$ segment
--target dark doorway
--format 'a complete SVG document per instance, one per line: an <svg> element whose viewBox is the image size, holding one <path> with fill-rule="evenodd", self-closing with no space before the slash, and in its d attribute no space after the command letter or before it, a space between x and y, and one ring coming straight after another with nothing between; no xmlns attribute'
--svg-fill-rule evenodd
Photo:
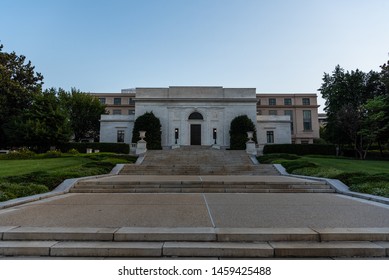
<svg viewBox="0 0 389 280"><path fill-rule="evenodd" d="M191 124L191 137L190 135L191 143L189 144L194 145L201 145L201 124Z"/></svg>

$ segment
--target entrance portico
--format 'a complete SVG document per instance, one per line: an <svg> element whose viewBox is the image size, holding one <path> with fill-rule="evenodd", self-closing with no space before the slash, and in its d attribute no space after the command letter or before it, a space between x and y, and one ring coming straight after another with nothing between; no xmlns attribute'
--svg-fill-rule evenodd
<svg viewBox="0 0 389 280"><path fill-rule="evenodd" d="M162 128L162 136L161 138L163 147L170 147L176 144L182 146L197 145L210 146L216 144L222 147L229 147L229 130L232 119L240 115L248 115L255 124L256 120L256 94L254 88L237 88L209 87L170 87L168 88L136 88L136 104L135 119L139 116L147 112L153 112L155 116L160 119Z"/></svg>

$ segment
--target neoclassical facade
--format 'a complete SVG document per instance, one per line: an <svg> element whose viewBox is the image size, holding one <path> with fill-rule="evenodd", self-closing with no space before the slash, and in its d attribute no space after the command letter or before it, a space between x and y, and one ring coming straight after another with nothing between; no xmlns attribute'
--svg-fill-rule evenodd
<svg viewBox="0 0 389 280"><path fill-rule="evenodd" d="M271 95L257 94L255 88L192 87L172 87L165 88L138 88L130 90L124 90L118 94L101 94L95 93L102 103L105 103L110 114L101 116L100 142L118 142L131 143L134 122L137 117L147 112L152 112L160 119L162 128L162 147L167 148L179 146L199 145L229 148L229 131L231 122L236 116L247 115L256 125L259 150L264 144L299 142L293 139L294 131L298 127L303 127L302 136L310 144L314 138L318 138L318 121L312 117L317 116L316 95L308 94L299 96L293 95L283 95L277 99L283 98L287 100L287 107L282 108L282 101L277 107L277 101L271 100ZM309 98L309 105L298 104L300 97L305 99ZM264 114L264 103L274 110L268 114ZM297 116L303 114L302 125L297 125ZM266 104L266 99L275 104ZM288 100L293 97L293 101Z"/></svg>

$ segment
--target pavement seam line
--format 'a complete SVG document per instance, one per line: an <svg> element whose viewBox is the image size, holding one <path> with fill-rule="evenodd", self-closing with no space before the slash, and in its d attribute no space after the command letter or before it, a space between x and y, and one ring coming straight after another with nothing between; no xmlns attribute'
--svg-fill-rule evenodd
<svg viewBox="0 0 389 280"><path fill-rule="evenodd" d="M202 193L203 198L205 202L208 213L213 227L214 228L216 227L211 213L207 200L204 193Z"/></svg>
<svg viewBox="0 0 389 280"><path fill-rule="evenodd" d="M318 236L318 240L319 238L318 242L322 242L322 235L319 231L314 229L315 228L310 228L309 226L309 230L310 229L316 233Z"/></svg>

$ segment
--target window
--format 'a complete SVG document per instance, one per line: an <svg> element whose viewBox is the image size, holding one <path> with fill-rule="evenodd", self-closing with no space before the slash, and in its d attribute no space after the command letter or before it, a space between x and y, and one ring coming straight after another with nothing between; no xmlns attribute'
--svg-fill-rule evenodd
<svg viewBox="0 0 389 280"><path fill-rule="evenodd" d="M117 133L117 143L124 143L125 134L124 130L118 130Z"/></svg>
<svg viewBox="0 0 389 280"><path fill-rule="evenodd" d="M121 110L119 109L114 109L113 111L113 115L121 115Z"/></svg>
<svg viewBox="0 0 389 280"><path fill-rule="evenodd" d="M262 115L262 111L261 110L257 110L257 115Z"/></svg>
<svg viewBox="0 0 389 280"><path fill-rule="evenodd" d="M269 98L269 105L271 106L275 106L276 104L276 99L274 98Z"/></svg>
<svg viewBox="0 0 389 280"><path fill-rule="evenodd" d="M190 120L203 120L203 117L201 113L197 112L193 112L193 114L192 112L188 118Z"/></svg>
<svg viewBox="0 0 389 280"><path fill-rule="evenodd" d="M274 143L274 131L268 131L266 132L267 138L267 143Z"/></svg>
<svg viewBox="0 0 389 280"><path fill-rule="evenodd" d="M310 105L310 99L308 98L304 98L302 99L303 105Z"/></svg>
<svg viewBox="0 0 389 280"><path fill-rule="evenodd" d="M311 131L312 129L311 112L310 110L304 110L303 113L303 125L304 131Z"/></svg>
<svg viewBox="0 0 389 280"><path fill-rule="evenodd" d="M135 114L135 110L131 109L128 110L128 115L134 115Z"/></svg>
<svg viewBox="0 0 389 280"><path fill-rule="evenodd" d="M301 140L301 144L309 144L309 140Z"/></svg>
<svg viewBox="0 0 389 280"><path fill-rule="evenodd" d="M102 104L106 104L106 98L99 98L100 103Z"/></svg>
<svg viewBox="0 0 389 280"><path fill-rule="evenodd" d="M121 98L114 98L114 105L121 105Z"/></svg>
<svg viewBox="0 0 389 280"><path fill-rule="evenodd" d="M133 98L129 98L129 105L135 105L135 102Z"/></svg>
<svg viewBox="0 0 389 280"><path fill-rule="evenodd" d="M284 105L292 105L292 99L290 98L285 98L284 101Z"/></svg>
<svg viewBox="0 0 389 280"><path fill-rule="evenodd" d="M293 135L293 128L294 130L293 123L293 111L291 110L285 110L284 113L285 116L290 116L291 124L291 132Z"/></svg>
<svg viewBox="0 0 389 280"><path fill-rule="evenodd" d="M277 115L277 110L269 110L269 115Z"/></svg>
<svg viewBox="0 0 389 280"><path fill-rule="evenodd" d="M261 105L261 99L258 99L257 101L257 105Z"/></svg>

